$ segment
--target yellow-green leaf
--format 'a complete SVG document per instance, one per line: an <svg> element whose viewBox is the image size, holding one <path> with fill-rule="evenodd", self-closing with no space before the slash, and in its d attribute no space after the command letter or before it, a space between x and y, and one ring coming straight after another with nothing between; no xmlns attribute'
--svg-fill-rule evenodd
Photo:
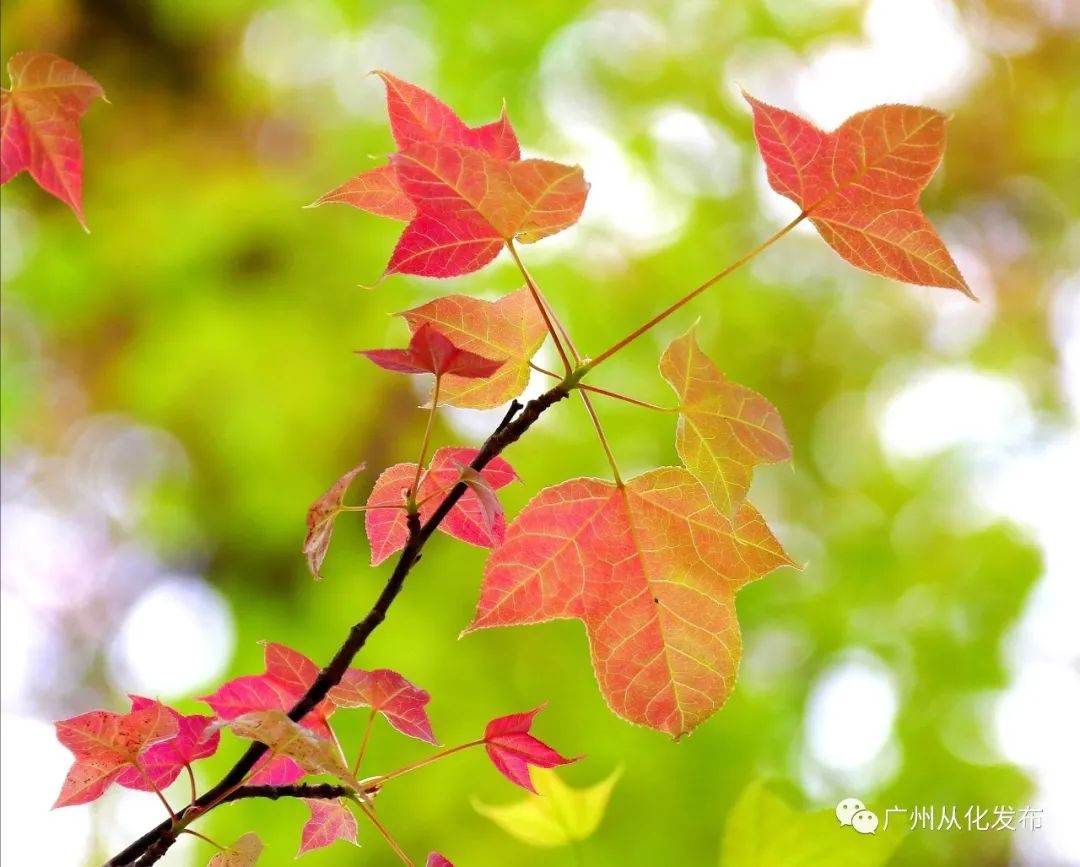
<svg viewBox="0 0 1080 867"><path fill-rule="evenodd" d="M699 349L692 328L668 346L660 360L660 372L678 395L680 416L676 436L676 448L685 465L704 486L719 511L726 516L734 514L746 497L755 465L790 460L791 449L779 414L773 405L758 393L728 380L714 363Z"/></svg>
<svg viewBox="0 0 1080 867"><path fill-rule="evenodd" d="M538 795L529 795L522 801L505 805L489 805L473 800L475 809L516 838L528 844L539 847L557 847L588 838L595 832L603 818L613 788L621 774L621 768L616 768L605 780L580 790L566 785L553 770L534 768L531 774Z"/></svg>

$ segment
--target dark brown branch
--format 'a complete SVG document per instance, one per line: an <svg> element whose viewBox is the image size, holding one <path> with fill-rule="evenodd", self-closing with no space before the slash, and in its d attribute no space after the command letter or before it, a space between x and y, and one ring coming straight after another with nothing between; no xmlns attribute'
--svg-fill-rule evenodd
<svg viewBox="0 0 1080 867"><path fill-rule="evenodd" d="M252 798L264 798L274 800L285 798L291 798L329 800L346 797L352 794L352 789L347 786L324 783L322 784L269 785L253 785L242 786L226 797L222 799L222 803Z"/></svg>
<svg viewBox="0 0 1080 867"><path fill-rule="evenodd" d="M366 616L352 627L346 639L329 663L289 713L291 720L300 721L339 683L347 669L372 632L383 622L391 605L399 593L409 572L419 559L423 547L442 521L467 490L465 483L458 483L445 497L426 523L421 526L418 516L410 516L408 539L385 586ZM503 419L481 448L470 467L479 471L526 432L548 408L569 395L569 388L561 383L523 406L515 400ZM158 861L175 842L177 831L173 822L167 820L145 834L107 862L104 867L148 867ZM268 749L264 744L253 743L224 777L177 817L181 820L192 810L203 810L229 798Z"/></svg>

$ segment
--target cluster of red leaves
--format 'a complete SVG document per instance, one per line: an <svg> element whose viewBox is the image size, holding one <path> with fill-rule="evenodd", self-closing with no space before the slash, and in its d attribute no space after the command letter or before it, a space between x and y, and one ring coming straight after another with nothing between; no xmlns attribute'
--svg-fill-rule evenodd
<svg viewBox="0 0 1080 867"><path fill-rule="evenodd" d="M337 708L369 708L402 734L432 744L436 743L426 709L430 695L394 671L349 669L323 702L299 724L289 719L286 712L318 677L319 670L309 658L288 646L264 642L266 672L232 679L204 699L214 709L216 716L185 716L155 700L134 696L129 714L95 711L55 723L58 738L76 758L54 806L59 807L87 803L100 797L113 783L139 790L160 792L197 761L217 752L222 726L241 737L257 740L269 746L271 759L250 777L248 784L287 785L311 774L329 774L360 792L363 787L348 770L328 721ZM529 766L547 768L571 762L529 732L538 709L491 720L480 740L496 769L512 782L533 792ZM357 818L343 799L304 799L311 815L301 831L300 855L338 840L357 842ZM219 865L253 864L263 849L257 836L249 833L215 857ZM428 864L450 864L434 852Z"/></svg>
<svg viewBox="0 0 1080 867"><path fill-rule="evenodd" d="M717 710L733 690L742 649L733 596L740 587L791 561L755 509L745 501L756 466L791 459L791 447L778 412L762 395L729 380L698 345L692 331L672 341L660 360L660 371L679 397L676 447L686 469L659 469L617 485L598 479L576 479L542 491L506 529L494 491L513 476L493 464L442 525L450 535L495 549L487 564L476 616L468 630L573 617L584 622L601 691L616 714L680 737ZM886 105L851 117L833 133L824 133L803 119L747 96L754 115L754 129L773 188L796 201L827 242L852 264L888 277L969 291L940 238L919 208L918 197L939 163L944 149L944 116L929 109ZM384 74L393 135L401 149L386 166L362 174L320 201L344 201L362 209L412 221L390 263L392 272L414 251L411 231L432 215L485 227L493 250L519 233L518 201L493 161L520 172L516 142L507 120L471 131L449 108L426 92ZM504 400L518 393L543 333L543 320L534 321L535 338L524 338L526 327L495 329L515 337L455 344L491 333L496 304L511 310L534 307L524 290L493 304L450 295L405 314L414 334L409 349L366 352L374 362L397 371L449 374L450 358L460 363L455 394L491 397L493 375L517 376L512 389L493 389ZM414 494L426 520L447 490L464 478L443 460L445 449L431 462L416 493L410 490L417 466L401 463L382 472L367 502L366 524L375 564L404 546L409 532L403 506ZM416 272L448 277L480 266L489 254L469 246L469 267L458 269L454 261ZM447 327L441 357L428 344ZM433 262L431 249L423 248L423 262ZM497 370L482 365L505 358Z"/></svg>
<svg viewBox="0 0 1080 867"><path fill-rule="evenodd" d="M408 222L392 254L384 274L400 273L434 277L450 277L470 273L488 264L505 244L515 239L529 244L572 225L580 216L588 190L581 168L538 159L521 159L517 138L504 109L498 121L470 129L451 108L424 90L384 72L378 73L385 83L391 131L399 150L390 156L390 163L364 172L315 201L315 205L338 201L381 216Z"/></svg>
<svg viewBox="0 0 1080 867"><path fill-rule="evenodd" d="M467 467L477 456L479 450L463 447L445 447L436 451L422 476L417 492L420 520L425 522L440 504L444 496L461 480L470 487L439 525L440 531L467 543L494 549L505 537L505 518L494 491L517 479L517 475L509 463L500 458L493 459L479 474ZM408 536L406 513L401 507L416 474L416 463L399 463L388 468L377 478L367 502L369 510L364 518L371 549L372 564L376 565L405 546Z"/></svg>
<svg viewBox="0 0 1080 867"><path fill-rule="evenodd" d="M349 669L340 683L300 724L322 738L331 739L329 719L339 707L368 707L384 716L392 726L406 735L436 744L425 708L430 699L429 694L393 671ZM221 720L231 721L253 712L272 710L288 711L298 701L319 675L319 668L305 655L281 644L265 643L265 670L264 674L241 676L227 682L212 694L202 697ZM289 784L305 776L305 771L295 760L286 755L276 755L251 778L253 784Z"/></svg>

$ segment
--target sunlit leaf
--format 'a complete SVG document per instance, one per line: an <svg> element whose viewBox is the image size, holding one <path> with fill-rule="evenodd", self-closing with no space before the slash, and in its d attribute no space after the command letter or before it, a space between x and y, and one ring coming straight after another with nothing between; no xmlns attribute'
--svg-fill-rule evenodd
<svg viewBox="0 0 1080 867"><path fill-rule="evenodd" d="M154 787L160 790L168 786L177 778L184 768L199 760L214 755L219 745L221 733L211 728L214 718L206 715L183 715L170 708L166 708L176 721L177 731L175 736L155 743L139 756L139 766L145 774L130 766L120 774L116 781L119 785L135 790L152 791ZM157 704L152 699L132 695L132 711L142 710Z"/></svg>
<svg viewBox="0 0 1080 867"><path fill-rule="evenodd" d="M477 149L498 160L515 161L520 160L520 147L504 106L498 120L473 128L469 127L444 103L425 90L385 72L378 72L386 86L388 111L392 131L400 147L406 148L417 142L439 142ZM416 208L411 199L401 190L393 165L383 165L363 172L316 200L312 206L330 203L342 203L377 215L408 222L416 216Z"/></svg>
<svg viewBox="0 0 1080 867"><path fill-rule="evenodd" d="M444 242L443 234L430 231L432 226L456 227L454 235L460 234L461 227L468 227L467 236L475 242L486 240L499 243L516 238L529 243L556 233L578 221L589 189L580 168L537 159L506 163L472 148L421 141L391 156L400 187L418 208L416 222L425 219L426 234L412 236L407 229L392 257L386 273L421 273L428 276L454 276L463 272L448 260L441 271L426 259L420 272L412 257L438 253Z"/></svg>
<svg viewBox="0 0 1080 867"><path fill-rule="evenodd" d="M517 160L521 156L518 143L504 107L498 120L475 128L469 128L450 107L426 90L381 70L376 72L386 85L387 109L392 133L399 148L404 149L417 142L439 142L462 145L484 151L494 158L505 160Z"/></svg>
<svg viewBox="0 0 1080 867"><path fill-rule="evenodd" d="M742 503L748 491L755 465L789 460L792 452L780 417L774 406L758 393L729 381L699 347L692 329L668 345L660 360L660 371L679 397L679 418L675 445L685 465L705 487L717 508L725 515L732 515Z"/></svg>
<svg viewBox="0 0 1080 867"><path fill-rule="evenodd" d="M492 376L485 378L463 378L451 374L444 377L440 386L440 401L454 406L470 408L489 408L498 406L520 395L529 383L529 363L546 338L547 332L544 321L528 289L524 287L493 302L460 295L445 296L401 313L414 332L424 324L431 324L460 348L488 358L507 359Z"/></svg>
<svg viewBox="0 0 1080 867"><path fill-rule="evenodd" d="M124 770L134 765L141 754L155 743L175 737L178 731L176 717L170 709L155 701L124 715L107 711L94 711L54 723L57 739L73 753L75 760L66 777L54 808L87 803L101 796Z"/></svg>
<svg viewBox="0 0 1080 867"><path fill-rule="evenodd" d="M357 789L359 785L344 763L337 745L332 741L318 735L290 719L284 711L275 709L247 713L224 724L236 735L264 743L275 755L288 757L310 774L329 774Z"/></svg>
<svg viewBox="0 0 1080 867"><path fill-rule="evenodd" d="M0 185L25 170L29 172L39 186L69 205L85 228L82 197L83 177L83 157L78 122L95 99L106 97L104 91L95 79L71 62L52 54L26 51L13 54L8 64L11 89L0 89Z"/></svg>
<svg viewBox="0 0 1080 867"><path fill-rule="evenodd" d="M441 278L461 275L476 271L495 259L505 243L487 224L474 220L462 220L443 215L433 215L420 213L410 222L396 244L386 269L386 274L398 273Z"/></svg>
<svg viewBox="0 0 1080 867"><path fill-rule="evenodd" d="M587 839L596 831L606 811L611 792L621 773L620 768L596 784L578 790L565 784L554 770L534 769L531 775L537 794L526 796L524 800L504 805L489 805L473 800L474 808L513 836L530 845L541 847L556 847Z"/></svg>
<svg viewBox="0 0 1080 867"><path fill-rule="evenodd" d="M416 215L416 209L411 200L401 189L398 183L395 169L389 165L384 165L363 172L317 199L311 206L314 207L330 203L342 203L373 214L405 222L409 221Z"/></svg>
<svg viewBox="0 0 1080 867"><path fill-rule="evenodd" d="M684 468L662 468L638 476L621 487L596 479L574 479L544 490L529 503L508 528L505 542L489 556L475 619L466 631L576 617L585 623L600 688L612 711L634 723L647 725L677 737L690 731L722 706L734 687L742 647L733 596L741 586L790 561L756 510L746 502L730 521L718 512L700 483Z"/></svg>
<svg viewBox="0 0 1080 867"><path fill-rule="evenodd" d="M384 716L393 727L403 734L431 743L436 743L425 707L430 701L429 693L392 670L382 669L367 671L356 669L348 669L343 676L340 683L330 691L329 698L341 707L368 707Z"/></svg>
<svg viewBox="0 0 1080 867"><path fill-rule="evenodd" d="M258 861L263 849L263 843L257 834L249 832L239 838L229 847L215 854L208 863L208 867L251 867Z"/></svg>
<svg viewBox="0 0 1080 867"><path fill-rule="evenodd" d="M343 840L357 845L358 826L356 817L343 799L304 799L304 803L309 809L311 814L303 828L298 856L310 851L328 846L336 840Z"/></svg>
<svg viewBox="0 0 1080 867"><path fill-rule="evenodd" d="M945 147L945 116L929 108L899 105L880 106L851 116L834 132L826 133L799 116L744 95L754 111L754 131L773 189L799 204L826 241L848 262L867 271L910 283L955 289L974 297L937 232L919 208L918 198L940 163Z"/></svg>

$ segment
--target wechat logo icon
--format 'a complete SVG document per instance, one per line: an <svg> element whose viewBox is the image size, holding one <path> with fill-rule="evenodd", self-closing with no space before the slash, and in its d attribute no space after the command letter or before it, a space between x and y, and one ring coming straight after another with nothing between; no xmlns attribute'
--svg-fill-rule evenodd
<svg viewBox="0 0 1080 867"><path fill-rule="evenodd" d="M837 818L842 826L850 826L858 833L863 835L874 834L879 824L878 816L873 812L867 809L864 803L858 799L852 798L845 798L837 804L835 812Z"/></svg>

